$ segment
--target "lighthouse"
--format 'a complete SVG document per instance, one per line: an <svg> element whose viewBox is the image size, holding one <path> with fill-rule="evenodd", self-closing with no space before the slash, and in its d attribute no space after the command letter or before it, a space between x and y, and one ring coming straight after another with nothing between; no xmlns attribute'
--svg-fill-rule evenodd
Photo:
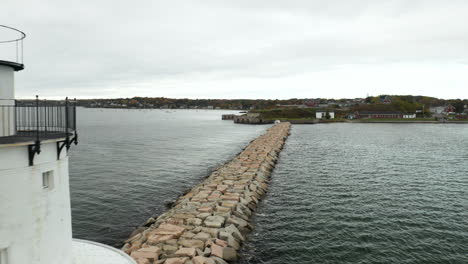
<svg viewBox="0 0 468 264"><path fill-rule="evenodd" d="M91 241L72 239L72 232L69 183L68 150L78 143L78 138L75 103L67 99L63 101L44 101L37 97L33 100L15 101L15 75L25 69L23 61L23 44L26 34L19 30L6 26L0 25L0 264L129 264L135 263L129 256L117 249Z"/></svg>

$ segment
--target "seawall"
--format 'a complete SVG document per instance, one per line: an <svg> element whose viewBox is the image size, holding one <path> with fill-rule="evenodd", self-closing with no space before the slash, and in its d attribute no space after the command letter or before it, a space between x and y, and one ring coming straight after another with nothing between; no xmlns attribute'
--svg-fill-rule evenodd
<svg viewBox="0 0 468 264"><path fill-rule="evenodd" d="M223 264L235 261L238 257L238 252L247 235L253 228L249 220L262 196L266 193L270 175L278 158L280 152L289 134L290 123L280 123L269 128L265 133L254 140L239 154L232 160L216 170L201 183L195 186L186 194L178 198L173 207L157 218L148 220L148 228L126 240L122 250L129 254L140 264Z"/></svg>

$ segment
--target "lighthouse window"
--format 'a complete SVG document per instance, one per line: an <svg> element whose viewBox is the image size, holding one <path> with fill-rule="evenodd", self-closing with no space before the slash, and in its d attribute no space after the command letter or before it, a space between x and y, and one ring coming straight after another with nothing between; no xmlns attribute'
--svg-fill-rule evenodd
<svg viewBox="0 0 468 264"><path fill-rule="evenodd" d="M7 248L0 248L0 264L7 264L8 258L8 253Z"/></svg>
<svg viewBox="0 0 468 264"><path fill-rule="evenodd" d="M52 189L53 187L53 171L47 171L42 174L42 185L44 189Z"/></svg>

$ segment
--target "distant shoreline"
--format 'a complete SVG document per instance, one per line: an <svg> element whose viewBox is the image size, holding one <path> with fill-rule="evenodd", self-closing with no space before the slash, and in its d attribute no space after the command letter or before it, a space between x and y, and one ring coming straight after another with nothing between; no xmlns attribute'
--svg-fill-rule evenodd
<svg viewBox="0 0 468 264"><path fill-rule="evenodd" d="M446 121L446 122L427 120L428 121L420 120L412 120L408 119L408 121L396 120L376 120L356 119L352 120L334 119L327 120L325 119L321 119L319 120L310 118L300 119L285 119L279 118L277 119L270 119L268 123L274 123L275 120L279 120L282 122L289 122L292 124L319 124L342 123L354 123L369 124L373 123L380 124L419 124L468 124L468 120L464 121ZM202 109L179 108L149 108L127 107L96 107L82 106L83 108L94 109L116 109L139 110L197 110L206 110L213 111L211 110L234 111L246 111L239 109L208 109L200 108Z"/></svg>

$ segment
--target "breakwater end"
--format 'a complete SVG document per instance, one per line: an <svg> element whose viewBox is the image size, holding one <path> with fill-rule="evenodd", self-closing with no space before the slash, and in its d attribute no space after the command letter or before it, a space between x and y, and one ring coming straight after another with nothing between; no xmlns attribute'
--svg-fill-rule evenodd
<svg viewBox="0 0 468 264"><path fill-rule="evenodd" d="M280 123L269 128L265 133L254 140L239 154L232 160L216 170L201 183L195 186L186 194L178 198L173 207L155 219L151 218L147 221L147 228L126 240L122 250L131 256L140 264L223 264L237 260L240 247L253 227L249 221L260 199L267 192L269 178L289 133L290 123Z"/></svg>

